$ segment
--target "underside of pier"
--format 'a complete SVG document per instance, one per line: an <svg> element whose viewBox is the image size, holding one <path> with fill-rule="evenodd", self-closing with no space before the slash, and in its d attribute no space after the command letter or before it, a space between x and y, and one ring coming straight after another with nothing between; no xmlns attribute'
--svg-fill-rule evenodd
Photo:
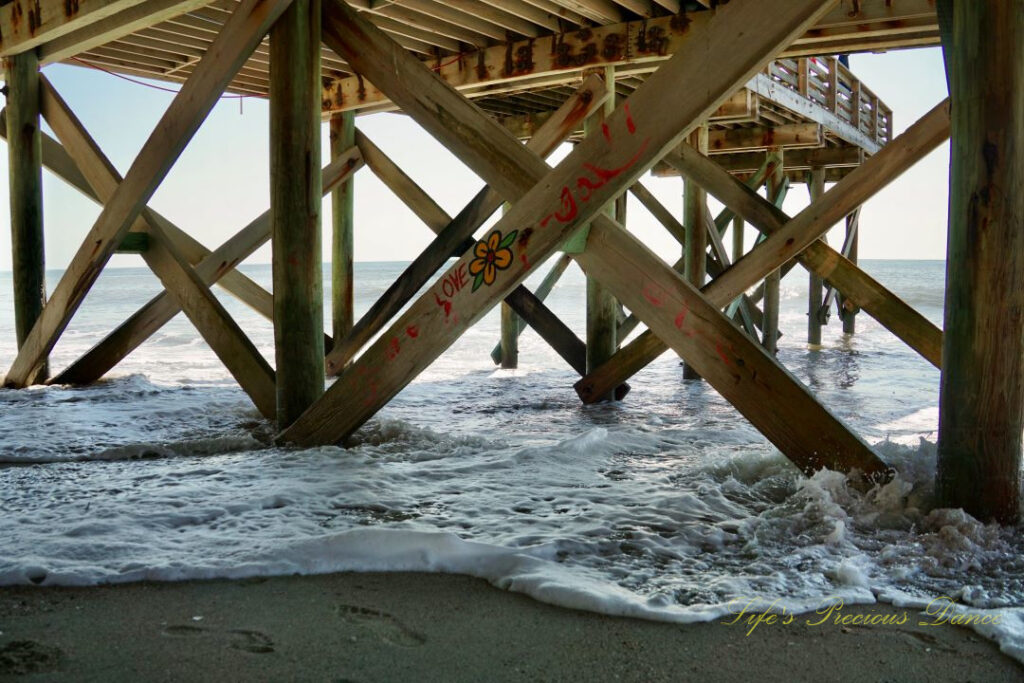
<svg viewBox="0 0 1024 683"><path fill-rule="evenodd" d="M985 519L1012 520L1019 514L1024 387L1024 194L1008 191L1023 182L1024 3L915 0L438 0L16 0L0 4L0 53L5 59L7 89L4 134L8 139L18 352L4 385L95 382L179 312L184 313L265 417L278 424L280 440L301 445L335 443L358 429L494 306L502 306L502 335L493 360L514 368L520 330L532 326L581 377L575 388L582 401L626 400L631 377L669 348L685 360L685 377L709 384L807 474L826 466L884 479L889 469L876 453L777 361L779 278L796 265L808 270L808 344L815 349L833 308L849 334L859 311L868 314L942 371L939 489L943 500ZM270 99L271 207L222 245L202 245L147 204L216 102L226 92ZM953 140L945 333L857 267L860 205L951 136ZM57 62L182 85L123 178L39 68ZM363 167L379 177L437 236L361 319L353 319L352 247L354 178ZM359 115L398 110L418 123L488 184L452 217L358 128ZM47 358L113 253L138 252L166 289L67 368L49 368ZM846 65L849 53L944 45L951 96L894 138L893 113ZM45 293L41 169L45 167L102 205L102 211L53 292ZM578 338L542 301L572 260L588 275L586 340ZM216 283L274 322L276 353L271 366L210 290ZM673 255L656 254L628 230L625 195L632 194L681 245ZM273 246L273 294L235 269L268 240ZM332 227L332 333L323 331L322 224ZM645 173L681 177L682 212L662 204L642 183ZM811 203L793 217L780 206L794 184L806 184ZM319 169L322 121L330 120L330 164ZM521 283L548 261L554 265L536 292ZM842 250L833 250L822 237L840 222L846 229ZM544 159L564 142L574 147L554 168ZM321 220L321 196L333 194L333 217ZM759 234L752 249L745 249L744 226ZM708 208L709 195L726 207L717 217ZM502 216L486 231L480 228L503 205Z"/></svg>

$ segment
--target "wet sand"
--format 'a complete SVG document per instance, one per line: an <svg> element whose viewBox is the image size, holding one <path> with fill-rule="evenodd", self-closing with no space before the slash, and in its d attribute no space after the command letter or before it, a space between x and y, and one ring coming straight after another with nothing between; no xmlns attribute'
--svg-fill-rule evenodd
<svg viewBox="0 0 1024 683"><path fill-rule="evenodd" d="M748 636L746 625L717 622L683 625L611 617L553 607L514 593L498 590L481 580L459 576L409 573L347 574L226 581L133 584L84 588L0 587L0 680L35 681L282 681L682 681L1021 681L1024 667L999 652L998 647L966 629L950 626L918 626L918 613L882 605L844 609L842 614L908 616L904 625L810 625L800 616L790 624L761 624Z"/></svg>

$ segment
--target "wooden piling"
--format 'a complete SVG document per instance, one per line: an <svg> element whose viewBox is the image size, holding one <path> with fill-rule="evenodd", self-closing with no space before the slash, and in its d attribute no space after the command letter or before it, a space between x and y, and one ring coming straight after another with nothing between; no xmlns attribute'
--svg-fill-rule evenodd
<svg viewBox="0 0 1024 683"><path fill-rule="evenodd" d="M588 277L586 283L587 372L589 372L602 364L612 357L618 349L617 337L618 317L618 308L617 301L608 288L595 278ZM602 135L601 125L607 117L615 111L614 76L614 67L606 67L603 74L606 87L611 94L605 102L603 108L587 119L585 123L585 135ZM608 215L615 218L615 203L611 202L603 211ZM614 394L610 393L601 400L614 400Z"/></svg>
<svg viewBox="0 0 1024 683"><path fill-rule="evenodd" d="M350 177L332 192L332 328L333 338L338 344L348 335L354 323L353 255L354 247L354 178ZM330 119L329 130L331 160L336 160L345 155L355 144L355 116L353 111L334 114Z"/></svg>
<svg viewBox="0 0 1024 683"><path fill-rule="evenodd" d="M7 118L9 165L9 185L15 326L17 346L21 348L41 313L46 301L41 158L40 113L39 103L40 81L36 51L29 51L10 58L5 63L7 94ZM35 382L44 381L48 375L47 363L44 359L34 377Z"/></svg>
<svg viewBox="0 0 1024 683"><path fill-rule="evenodd" d="M519 317L508 303L502 302L500 309L501 313L501 367L505 369L513 369L518 367L518 343Z"/></svg>
<svg viewBox="0 0 1024 683"><path fill-rule="evenodd" d="M822 315L823 293L823 280L820 275L812 271L809 275L808 304L808 344L814 349L820 348L822 340L822 326L825 322ZM821 167L813 167L809 174L809 189L810 199L812 203L824 194L825 169Z"/></svg>
<svg viewBox="0 0 1024 683"><path fill-rule="evenodd" d="M762 329L763 334L762 344L767 351L773 355L777 353L781 274L780 269L776 269L765 278L764 283L763 308L764 318ZM783 182L785 178L783 152L782 148L771 148L768 153L778 157L778 163L769 176L766 184L769 200L773 200L781 190Z"/></svg>
<svg viewBox="0 0 1024 683"><path fill-rule="evenodd" d="M939 419L937 496L940 507L959 507L983 521L1016 522L1021 512L1022 433L1024 426L1024 194L1018 190L1024 183L1024 16L1019 0L994 2L957 2L953 4L953 41L944 45L951 66L952 139L945 323Z"/></svg>
<svg viewBox="0 0 1024 683"><path fill-rule="evenodd" d="M279 427L285 428L322 395L324 390L324 358L320 216L321 196L319 164L320 160L320 0L295 0L270 30L270 149L275 339L277 368L277 415Z"/></svg>
<svg viewBox="0 0 1024 683"><path fill-rule="evenodd" d="M520 318L507 302L502 302L500 306L501 350L500 354L501 368L506 369L514 369L518 367L518 337L520 326ZM503 215L507 210L509 205L505 203L502 208Z"/></svg>
<svg viewBox="0 0 1024 683"><path fill-rule="evenodd" d="M732 232L732 261L735 262L743 256L744 250L744 227L745 223L743 218L736 214L733 219Z"/></svg>
<svg viewBox="0 0 1024 683"><path fill-rule="evenodd" d="M859 224L860 208L846 217L846 239L849 244L846 255L847 259L855 265L858 259ZM844 334L854 334L858 309L855 304L842 296L840 302L842 325Z"/></svg>
<svg viewBox="0 0 1024 683"><path fill-rule="evenodd" d="M684 277L699 290L703 286L706 278L706 265L709 234L705 226L705 214L707 210L707 194L701 186L688 177L684 177L684 216L683 221L686 229L684 251L685 268ZM702 154L706 155L708 151L708 127L705 122L690 135L689 144ZM691 380L700 378L693 368L684 363L683 379Z"/></svg>

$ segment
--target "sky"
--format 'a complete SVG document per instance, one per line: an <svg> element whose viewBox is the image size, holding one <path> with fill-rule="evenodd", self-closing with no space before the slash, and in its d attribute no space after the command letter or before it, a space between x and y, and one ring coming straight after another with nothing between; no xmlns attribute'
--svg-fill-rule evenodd
<svg viewBox="0 0 1024 683"><path fill-rule="evenodd" d="M214 248L269 207L268 108L264 99L227 97L218 103L149 204L209 248ZM860 257L871 259L943 259L945 255L949 149L946 143L864 205L860 226ZM174 94L81 67L51 64L44 73L120 172L125 173L172 99ZM357 118L357 125L449 213L454 216L484 183L407 117L397 114L373 114ZM852 71L894 111L896 135L947 96L940 50L932 48L850 56ZM356 175L355 220L355 260L360 261L410 261L427 245L433 234L365 168ZM98 216L100 208L44 169L44 211L47 269L64 269ZM679 246L632 197L628 214L628 228L670 263L678 256ZM682 210L682 182L679 178L657 179L646 175L642 180L665 205L680 215ZM0 272L11 268L9 211L0 209ZM798 185L788 196L784 209L793 216L808 204L805 186ZM116 267L144 265L138 255L115 255L110 265ZM251 256L247 263L269 263L269 244ZM0 183L0 206L8 206L8 183ZM830 232L830 244L841 246L843 229ZM548 160L554 164L569 152L565 145ZM0 175L7 176L7 155L0 152ZM324 235L324 261L329 261L329 227ZM325 226L329 226L330 206L326 200L323 207ZM327 126L323 130L324 164L327 160ZM755 231L747 230L748 244Z"/></svg>

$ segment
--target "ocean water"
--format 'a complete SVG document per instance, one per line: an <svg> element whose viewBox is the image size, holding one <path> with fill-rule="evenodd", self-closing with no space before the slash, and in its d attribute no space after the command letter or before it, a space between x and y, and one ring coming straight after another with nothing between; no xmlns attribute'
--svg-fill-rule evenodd
<svg viewBox="0 0 1024 683"><path fill-rule="evenodd" d="M939 373L865 314L858 317L858 334L846 339L834 314L819 351L806 348L806 272L796 268L783 282L780 361L900 472L893 482L864 492L835 471L804 477L707 384L682 381L679 359L670 352L631 380L633 390L625 402L583 407L572 390L575 374L530 330L521 337L519 370L497 370L488 356L499 335L496 312L481 321L378 415L341 446L304 449L275 447L267 424L182 315L172 321L97 385L0 391L0 584L66 585L360 570L414 570L466 573L553 604L669 621L719 620L750 600L777 610L813 610L830 600L923 608L942 596L956 601L956 611L998 615L1000 624L976 629L1024 662L1024 535L1021 528L983 524L960 511L936 508L932 500ZM142 268L106 270L51 356L54 368L67 365L161 288ZM942 261L865 261L865 269L941 326L944 270ZM581 337L584 329L584 277L572 265L548 303ZM357 263L357 306L361 313L401 271L404 263ZM0 273L0 366L8 367L15 354L10 275ZM271 325L226 295L221 299L269 360L273 360ZM269 285L270 266L248 266L243 271Z"/></svg>

